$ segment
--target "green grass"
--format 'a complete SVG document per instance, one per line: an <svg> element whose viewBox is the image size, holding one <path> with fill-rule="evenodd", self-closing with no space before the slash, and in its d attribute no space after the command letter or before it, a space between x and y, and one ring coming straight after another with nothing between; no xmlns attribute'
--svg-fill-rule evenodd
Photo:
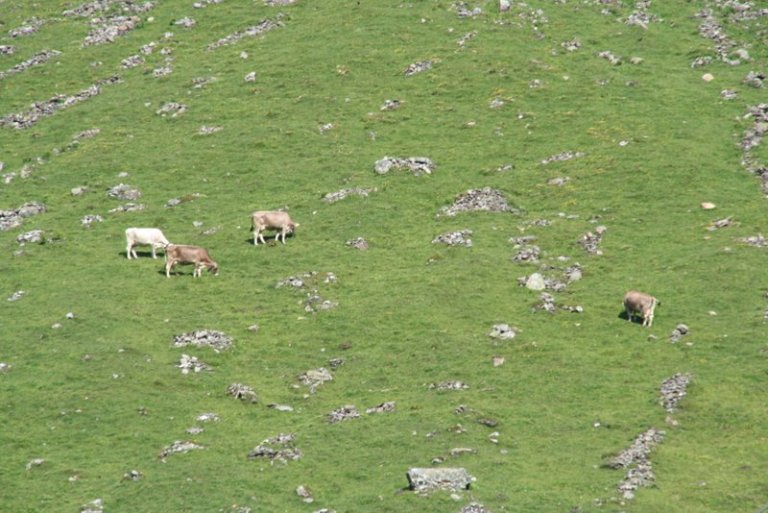
<svg viewBox="0 0 768 513"><path fill-rule="evenodd" d="M0 126L0 157L6 174L31 166L31 176L0 184L0 211L38 200L47 211L0 235L0 298L25 290L22 299L0 303L0 360L11 368L0 375L0 499L3 511L74 511L100 497L107 512L168 511L457 511L473 500L494 511L758 512L768 501L766 485L764 311L768 306L761 274L765 252L735 240L765 231L760 182L741 166L740 138L751 125L746 108L764 101L764 90L741 84L749 70L765 72L765 19L739 24L713 8L730 38L750 48L751 63L690 68L691 60L714 53L713 43L699 35L697 13L711 1L653 3L648 11L664 19L645 30L618 22L636 8L584 2L532 2L500 15L497 1L480 1L484 14L461 20L449 1L303 2L281 8L230 0L198 10L181 0L160 1L133 30L109 45L81 47L89 21L60 14L77 3L0 1L0 44L15 45L16 54L0 57L3 71L48 48L63 52L48 62L0 80L0 117L23 111L58 94L73 95L116 73L121 82L22 131ZM174 242L203 245L221 266L221 275L192 279L190 267L166 280L161 259L126 260L123 231L130 226L158 226ZM603 465L652 425L667 435L651 455L656 482L624 502L615 488L625 473ZM430 466L438 456L478 478L469 491L421 496L406 490L408 468ZM554 296L558 305L583 305L582 314L533 312L539 296L516 283L536 270L560 279L563 267L579 262L585 277ZM301 226L286 244L252 245L249 212L286 207ZM447 217L436 215L462 192L483 187L500 189L520 214L476 212ZM622 294L631 288L649 291L662 300L651 330L620 318ZM339 303L333 310L307 313L302 306L308 291L276 286L280 280L312 271L336 274L336 283L314 283L320 297ZM246 458L252 447L279 433L295 433L303 458L283 465ZM219 329L235 340L229 351L172 347L173 336L199 329ZM433 175L374 174L373 163L384 156L432 158L437 167ZM680 371L695 376L672 424L659 402L660 382ZM281 12L283 27L209 52L207 45ZM395 400L397 411L329 425L327 414L349 403L361 410ZM109 213L122 203L105 192L121 182L141 189L142 212ZM344 359L331 381L310 394L297 377L307 370L328 366L331 358ZM536 235L542 264L516 264L510 237ZM586 254L577 241L599 224L607 226L600 257ZM471 228L472 248L431 244L437 234ZM182 353L195 355L214 370L183 376L176 366ZM206 449L159 459L160 452L176 440L195 440ZM260 403L243 404L225 393L232 382L253 386ZM143 65L125 70L119 63L152 41L158 45ZM12 39L7 33L33 16L46 21L33 36ZM324 194L353 186L376 191L328 205ZM494 341L486 335L499 322L521 329L514 341ZM45 230L46 244L19 246L15 237L34 228ZM221 417L196 436L185 432L208 410ZM188 111L173 119L156 113L167 101L184 103ZM152 71L166 62L161 48L171 49L173 74L155 79ZM433 60L432 70L404 78L409 63ZM429 385L460 379L469 389L442 392ZM582 152L582 157L543 165L542 160L565 151ZM677 345L667 339L679 322L691 327ZM344 242L362 236L371 244L367 252L348 248ZM294 493L299 484L311 489L316 501L307 505ZM535 29L529 13L541 8L549 20ZM734 225L708 232L713 220L730 216ZM596 55L607 50L623 58L619 67ZM100 134L72 145L73 137L93 127ZM79 219L96 213L104 220L84 229ZM191 30L172 24L186 15L198 22ZM398 110L379 109L387 98L402 101ZM560 43L577 39L582 47L568 53ZM267 408L269 403L291 404L293 413ZM223 127L211 136L197 133L203 125ZM737 90L737 100L722 100L722 89ZM138 482L122 478L133 469L144 474ZM569 177L563 187L547 185L548 179ZM454 448L473 448L473 453L449 457ZM698 208L702 200L716 203L714 212ZM551 226L531 226L536 218L552 220ZM765 162L764 145L751 154ZM463 48L456 41L475 30ZM34 457L46 462L27 470ZM87 185L82 197L69 191Z"/></svg>

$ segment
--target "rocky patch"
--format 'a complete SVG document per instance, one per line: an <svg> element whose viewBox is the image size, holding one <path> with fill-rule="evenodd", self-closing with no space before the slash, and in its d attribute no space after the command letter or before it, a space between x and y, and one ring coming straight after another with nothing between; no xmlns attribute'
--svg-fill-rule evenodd
<svg viewBox="0 0 768 513"><path fill-rule="evenodd" d="M652 470L650 459L650 453L664 438L664 432L651 428L645 432L638 435L629 447L618 454L608 462L608 467L616 469L629 469L624 479L619 483L618 488L624 499L634 499L634 493L638 488L650 485L655 481L655 476Z"/></svg>
<svg viewBox="0 0 768 513"><path fill-rule="evenodd" d="M43 64L52 58L61 54L61 52L56 50L44 50L36 54L32 57L20 63L5 71L0 72L0 80L6 78L7 76L22 72L34 66L38 66Z"/></svg>
<svg viewBox="0 0 768 513"><path fill-rule="evenodd" d="M409 64L403 72L404 76L409 77L432 69L435 61L431 60L422 60Z"/></svg>
<svg viewBox="0 0 768 513"><path fill-rule="evenodd" d="M598 256L603 254L603 253L599 246L607 229L605 226L600 225L595 228L594 232L591 231L586 233L580 238L578 242L587 253Z"/></svg>
<svg viewBox="0 0 768 513"><path fill-rule="evenodd" d="M282 22L282 15L278 15L274 20L266 19L262 20L259 24L247 27L241 31L238 31L226 36L207 46L207 50L211 51L224 46L233 44L244 38L251 37L256 37L262 35L271 30L285 26Z"/></svg>
<svg viewBox="0 0 768 513"><path fill-rule="evenodd" d="M250 403L258 403L258 398L254 390L249 386L243 384L237 383L233 383L227 387L227 393L233 397L242 401Z"/></svg>
<svg viewBox="0 0 768 513"><path fill-rule="evenodd" d="M342 200L351 195L354 195L362 197L368 197L371 192L376 192L377 188L347 188L335 192L327 193L323 198L324 202L331 204Z"/></svg>
<svg viewBox="0 0 768 513"><path fill-rule="evenodd" d="M173 339L173 347L185 347L189 346L202 347L210 347L217 353L231 348L233 342L231 338L221 331L211 330L197 330L192 332L175 335Z"/></svg>
<svg viewBox="0 0 768 513"><path fill-rule="evenodd" d="M300 383L308 387L310 393L313 394L317 391L317 388L326 382L333 380L333 375L326 368L320 367L321 368L309 370L299 375L298 378Z"/></svg>
<svg viewBox="0 0 768 513"><path fill-rule="evenodd" d="M670 335L669 339L670 343L676 343L684 336L689 332L688 326L684 324L678 324L675 328Z"/></svg>
<svg viewBox="0 0 768 513"><path fill-rule="evenodd" d="M345 245L352 248L360 250L367 250L369 247L369 243L365 239L361 237L357 237L357 238L346 241Z"/></svg>
<svg viewBox="0 0 768 513"><path fill-rule="evenodd" d="M289 461L294 461L302 458L302 453L295 445L296 435L291 433L281 433L274 437L267 438L248 453L248 459L264 458L270 461L271 465L277 462L285 464Z"/></svg>
<svg viewBox="0 0 768 513"><path fill-rule="evenodd" d="M469 238L472 234L472 230L466 229L465 230L443 233L432 240L432 244L440 243L452 246L457 246L472 247L472 240Z"/></svg>
<svg viewBox="0 0 768 513"><path fill-rule="evenodd" d="M375 172L380 175L386 174L392 170L396 170L405 169L410 171L416 176L420 176L423 174L431 174L435 168L435 164L428 157L412 157L406 158L388 157L386 156L375 162L374 167Z"/></svg>
<svg viewBox="0 0 768 513"><path fill-rule="evenodd" d="M13 210L0 210L0 231L6 231L18 227L23 223L24 219L38 215L46 211L45 205L35 202L28 202Z"/></svg>
<svg viewBox="0 0 768 513"><path fill-rule="evenodd" d="M161 451L159 456L161 460L165 460L168 456L176 454L181 454L186 453L193 450L200 450L205 448L204 446L190 441L174 441L172 444L166 447Z"/></svg>
<svg viewBox="0 0 768 513"><path fill-rule="evenodd" d="M202 371L206 371L211 370L211 367L207 364L201 361L197 357L184 354L183 353L179 362L176 366L181 369L182 374L197 373Z"/></svg>
<svg viewBox="0 0 768 513"><path fill-rule="evenodd" d="M497 190L489 187L479 189L471 189L457 196L453 204L447 207L441 208L440 214L448 216L454 216L459 213L463 212L478 211L518 213L518 210L510 206L504 194Z"/></svg>
<svg viewBox="0 0 768 513"><path fill-rule="evenodd" d="M344 405L332 411L328 414L327 419L329 423L335 423L355 419L360 417L360 413L354 405Z"/></svg>
<svg viewBox="0 0 768 513"><path fill-rule="evenodd" d="M497 324L493 326L487 335L493 339L504 340L509 340L513 339L518 335L519 329L511 326L505 323L501 324Z"/></svg>
<svg viewBox="0 0 768 513"><path fill-rule="evenodd" d="M679 402L687 395L687 388L692 380L691 374L684 374L678 373L666 379L661 383L660 393L661 397L660 400L661 404L667 412L672 413L677 410Z"/></svg>

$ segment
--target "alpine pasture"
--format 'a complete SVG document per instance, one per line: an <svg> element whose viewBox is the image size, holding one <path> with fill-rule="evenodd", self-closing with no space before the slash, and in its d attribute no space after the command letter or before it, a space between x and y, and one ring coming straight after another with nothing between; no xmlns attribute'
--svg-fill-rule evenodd
<svg viewBox="0 0 768 513"><path fill-rule="evenodd" d="M623 0L436 1L364 0L0 0L0 503L4 512L214 512L758 512L768 505L766 424L768 283L765 279L767 152L761 143L768 123L765 86L768 11L758 3L720 0L627 1ZM138 259L127 259L125 229L158 227L172 243L205 247L221 271L193 278L193 266L179 266L166 278L162 248L137 247ZM283 241L254 245L249 215L260 210L285 210L299 226ZM471 485L413 491L406 477L412 469L456 469ZM659 299L651 328L626 319L621 298L632 289Z"/></svg>

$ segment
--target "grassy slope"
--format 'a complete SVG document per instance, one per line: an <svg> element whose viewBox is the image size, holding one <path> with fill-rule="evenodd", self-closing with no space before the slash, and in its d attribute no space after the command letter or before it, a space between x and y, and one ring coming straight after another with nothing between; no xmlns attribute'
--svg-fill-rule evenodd
<svg viewBox="0 0 768 513"><path fill-rule="evenodd" d="M488 15L461 21L445 2L302 2L288 9L284 28L207 53L206 44L278 12L255 2L230 2L194 11L186 1L162 2L140 28L108 46L79 49L86 25L72 19L49 23L34 37L10 41L19 48L3 70L47 47L64 52L54 61L1 81L3 116L58 93L73 94L111 73L120 73L123 83L104 87L101 95L22 131L0 130L6 172L44 156L32 177L0 187L0 208L15 208L28 199L44 202L49 211L0 236L2 292L28 291L22 300L1 305L0 361L12 364L2 383L1 440L8 453L0 464L0 497L7 511L72 510L98 496L109 510L220 511L238 503L260 511L309 511L328 506L340 511L449 511L474 498L493 511L621 511L727 511L756 509L765 502L763 372L761 252L733 241L761 230L763 201L757 182L740 168L738 141L745 106L760 102L760 92L739 85L747 67L710 66L717 80L705 84L689 61L712 50L696 32L698 4L678 2L650 9L666 20L644 31L599 14L600 6L540 3L549 19L539 40L527 21L494 13L492 1L482 4ZM583 264L585 278L557 296L558 303L584 305L583 315L530 313L537 295L517 286L516 279L537 269L512 263L509 236L535 234L550 263L561 254ZM161 226L172 241L203 244L223 266L219 278L162 277L160 260L125 261L122 232L129 225ZM651 425L667 429L667 439L651 456L658 481L626 506L610 500L623 473L599 466ZM457 446L478 451L445 463L468 468L478 481L458 504L442 493L426 499L400 492L407 467L424 466ZM254 248L249 242L248 211L288 206L302 226L287 245ZM495 186L526 212L522 216L476 213L437 219L434 214L463 190ZM302 292L274 288L279 279L311 270L336 273L339 283L319 286L321 296L340 302L338 309L313 315L301 311ZM621 293L630 286L654 292L663 302L649 333L618 318ZM282 467L245 459L251 447L280 432L296 432L305 458ZM150 73L163 59L156 51L140 69L120 70L119 61L170 29L174 74L158 80ZM657 403L659 383L677 371L696 376L675 427L665 425L666 414ZM222 419L194 438L209 448L160 462L156 456L205 411L216 411ZM372 164L384 155L431 157L439 167L433 176L373 175ZM170 348L173 335L202 328L220 329L236 339L230 352ZM324 365L333 357L345 358L333 381L311 397L292 387L299 373ZM397 402L398 412L329 426L324 415L345 403L363 409L389 399ZM108 215L117 202L103 193L121 181L141 188L146 211ZM6 0L5 30L30 17L57 18L65 3L26 7ZM608 227L602 257L588 257L575 243L594 219ZM444 248L429 243L440 232L472 228L473 248ZM174 366L184 351L214 366L212 373L182 376ZM37 227L57 237L57 242L17 250L16 234ZM241 405L224 394L232 382L248 383L260 394L260 405ZM377 187L375 194L326 205L321 195L345 187ZM521 327L519 339L494 345L484 334L499 321ZM77 133L96 126L102 133L71 151L53 155ZM175 120L154 113L169 100L187 103L189 111ZM436 392L426 385L454 378L471 385L465 392ZM411 62L436 59L434 70L404 79L402 72ZM692 327L685 344L669 345L665 338L680 321ZM585 152L583 158L542 166L538 161L566 150ZM312 488L317 502L304 506L293 492L300 483ZM737 226L708 233L707 223L731 214ZM346 248L343 242L361 235L371 242L367 253ZM616 68L594 55L607 49L626 61ZM166 200L195 193L203 196L168 210ZM565 53L559 42L577 38L584 44L579 52ZM100 213L105 221L83 230L79 218ZM198 21L191 31L170 24L187 14ZM271 402L292 404L297 411L285 414L265 407ZM387 97L403 101L399 111L378 110ZM737 88L739 100L722 102L719 90ZM120 481L130 468L145 473L140 482ZM202 124L224 128L212 136L195 135ZM552 218L551 227L525 227L526 220ZM478 34L463 50L455 42L472 29ZM555 176L571 177L562 189L544 185ZM765 56L754 47L752 69L763 69ZM191 87L195 77L217 78L202 90ZM84 197L70 197L69 190L83 184L91 188ZM719 204L715 214L697 209L704 199ZM40 469L23 470L33 457L46 458ZM484 416L500 422L493 430L475 421ZM507 358L503 367L491 367L494 354ZM494 429L501 433L498 446L486 441ZM507 101L501 109L488 108L494 97ZM250 70L259 74L254 84L242 81ZM460 403L472 413L453 413Z"/></svg>

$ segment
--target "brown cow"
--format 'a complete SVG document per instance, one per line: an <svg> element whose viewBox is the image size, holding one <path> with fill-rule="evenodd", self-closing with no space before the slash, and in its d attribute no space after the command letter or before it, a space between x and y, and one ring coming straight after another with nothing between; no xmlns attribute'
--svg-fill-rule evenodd
<svg viewBox="0 0 768 513"><path fill-rule="evenodd" d="M281 211L256 211L251 214L252 225L252 229L254 233L254 245L258 245L258 240L265 244L265 240L260 231L270 229L278 230L274 240L277 241L282 234L282 243L285 244L285 240L286 234L294 232L295 228L299 227L299 224L292 221L288 213Z"/></svg>
<svg viewBox="0 0 768 513"><path fill-rule="evenodd" d="M205 248L195 246L170 244L166 248L165 254L166 260L165 268L167 277L170 277L170 270L177 264L194 264L195 268L193 272L193 277L201 276L203 268L206 268L217 276L219 272L218 264L212 260Z"/></svg>
<svg viewBox="0 0 768 513"><path fill-rule="evenodd" d="M632 290L625 294L623 303L628 320L631 322L634 314L638 314L643 318L642 326L651 327L653 321L655 308L660 302L654 297L645 293Z"/></svg>

